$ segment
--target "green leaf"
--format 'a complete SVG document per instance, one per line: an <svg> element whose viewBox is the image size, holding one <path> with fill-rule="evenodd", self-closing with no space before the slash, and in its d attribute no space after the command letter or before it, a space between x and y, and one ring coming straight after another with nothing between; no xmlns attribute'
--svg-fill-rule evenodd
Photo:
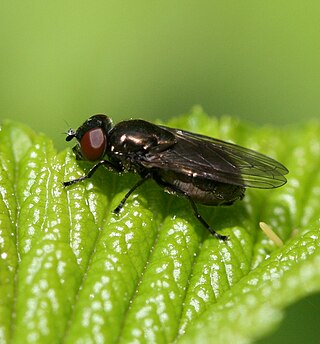
<svg viewBox="0 0 320 344"><path fill-rule="evenodd" d="M131 195L119 216L111 213L129 189L138 180L138 176L129 174L119 175L101 169L89 180L63 188L62 182L82 176L90 168L90 164L76 160L70 148L57 154L50 139L42 135L37 135L23 125L7 121L2 124L0 136L0 343L88 343L104 342L207 343L252 342L275 330L283 318L286 307L309 295L320 291L320 241L319 237L320 155L320 122L313 122L299 128L254 127L228 117L219 119L209 117L198 107L192 113L173 119L168 125L231 141L258 150L283 162L289 169L288 182L284 187L273 190L247 190L245 199L229 207L199 207L201 214L218 232L231 236L229 241L221 242L210 235L195 219L187 201L167 194L153 181L149 181ZM259 228L259 221L265 221L280 236L284 243L279 249Z"/></svg>

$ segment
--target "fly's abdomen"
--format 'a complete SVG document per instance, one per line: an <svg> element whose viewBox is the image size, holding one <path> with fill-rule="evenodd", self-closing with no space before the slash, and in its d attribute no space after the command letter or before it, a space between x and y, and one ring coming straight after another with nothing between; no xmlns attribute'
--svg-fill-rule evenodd
<svg viewBox="0 0 320 344"><path fill-rule="evenodd" d="M166 187L169 192L176 192L189 197L195 202L207 205L229 205L239 199L243 199L245 188L240 186L218 182L202 178L180 174L169 171L159 173L161 174L159 184Z"/></svg>

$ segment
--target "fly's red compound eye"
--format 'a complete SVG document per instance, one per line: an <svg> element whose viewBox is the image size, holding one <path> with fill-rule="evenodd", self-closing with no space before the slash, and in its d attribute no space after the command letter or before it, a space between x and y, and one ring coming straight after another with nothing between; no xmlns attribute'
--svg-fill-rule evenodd
<svg viewBox="0 0 320 344"><path fill-rule="evenodd" d="M106 145L106 137L102 129L103 128L92 128L85 132L80 141L81 152L84 158L90 161L95 161L100 159L103 157Z"/></svg>

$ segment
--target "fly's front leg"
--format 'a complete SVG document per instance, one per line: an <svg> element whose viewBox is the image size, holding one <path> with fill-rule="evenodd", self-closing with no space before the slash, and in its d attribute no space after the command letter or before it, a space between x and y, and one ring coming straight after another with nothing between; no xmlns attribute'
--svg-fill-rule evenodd
<svg viewBox="0 0 320 344"><path fill-rule="evenodd" d="M109 170L117 172L121 172L122 170L107 160L101 160L101 161L97 163L91 168L87 174L79 178L72 180L64 182L63 181L63 186L66 187L92 177L92 176L97 170L100 166L104 166L105 167Z"/></svg>
<svg viewBox="0 0 320 344"><path fill-rule="evenodd" d="M131 194L146 181L151 178L151 174L147 174L141 179L128 191L119 204L113 211L116 214L118 214L123 207L125 203Z"/></svg>

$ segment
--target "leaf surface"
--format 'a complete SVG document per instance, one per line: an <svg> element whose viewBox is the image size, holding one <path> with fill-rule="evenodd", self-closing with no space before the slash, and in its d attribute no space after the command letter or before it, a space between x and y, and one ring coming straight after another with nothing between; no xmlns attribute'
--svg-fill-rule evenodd
<svg viewBox="0 0 320 344"><path fill-rule="evenodd" d="M300 128L255 128L228 117L218 119L207 116L197 107L192 113L172 120L167 125L231 141L257 150L281 161L289 168L288 182L284 187L273 190L247 190L245 199L229 207L199 207L201 214L218 232L231 236L229 241L221 242L210 235L195 219L187 201L167 194L153 181L149 181L131 195L119 216L111 212L139 177L134 175L116 175L101 168L91 179L63 189L62 182L81 176L90 169L90 164L76 161L70 149L57 153L49 139L20 124L4 121L0 134L0 342L9 343L88 343L92 342L119 343L135 342L144 343L225 343L229 342L248 343L265 336L279 325L287 306L310 294L320 291L319 205L320 187L320 125L317 121ZM279 249L259 228L259 220L269 224L285 243Z"/></svg>

